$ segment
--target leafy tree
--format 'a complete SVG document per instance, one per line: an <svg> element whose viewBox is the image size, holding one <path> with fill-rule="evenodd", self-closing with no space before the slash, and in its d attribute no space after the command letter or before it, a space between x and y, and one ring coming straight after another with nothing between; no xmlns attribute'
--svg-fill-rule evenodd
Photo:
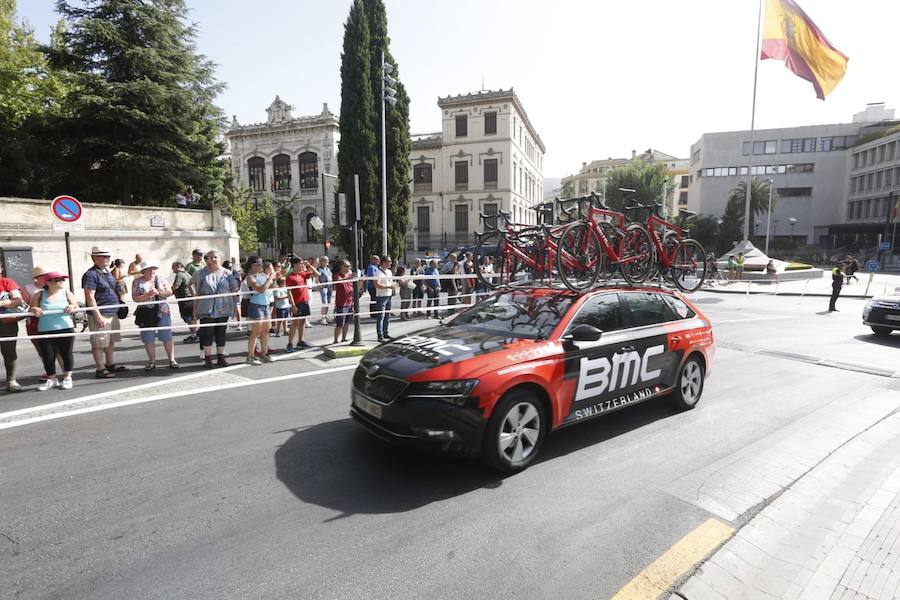
<svg viewBox="0 0 900 600"><path fill-rule="evenodd" d="M224 86L215 79L214 65L195 50L196 25L186 23L187 11L184 0L85 0L81 2L57 0L57 9L69 25L58 48L51 54L56 65L69 71L79 92L69 96L68 115L58 121L57 130L63 142L57 178L49 183L50 190L72 192L92 201L155 205L174 204L174 194L190 185L203 197L212 198L219 193L225 165L216 158L224 151L219 139L223 115L213 101Z"/></svg>
<svg viewBox="0 0 900 600"><path fill-rule="evenodd" d="M719 225L717 239L717 248L720 255L732 249L742 238L743 208L743 197L740 202L729 200Z"/></svg>
<svg viewBox="0 0 900 600"><path fill-rule="evenodd" d="M751 184L750 214L748 233L753 236L756 216L767 213L769 205L769 191L770 185L768 181L753 176ZM744 211L746 196L747 185L746 180L742 180L729 193L729 205L735 203L737 209L739 206L740 222L741 229L743 227ZM777 202L778 195L777 191L772 189L772 209L774 212Z"/></svg>
<svg viewBox="0 0 900 600"><path fill-rule="evenodd" d="M390 53L386 11L383 0L364 0L370 31L370 79L376 116L381 109L381 56L383 51L386 62L393 66L392 77L398 82L394 85L397 101L394 106L387 105L385 114L387 179L388 251L395 256L399 256L404 248L406 235L409 229L410 195L410 162L411 140L409 124L409 98L404 85L400 82L397 62ZM379 128L375 128L376 144L379 159L378 170L379 178L381 172L380 157L381 133ZM378 251L381 247L381 219L378 228L369 235L376 238ZM380 193L377 213L381 216Z"/></svg>
<svg viewBox="0 0 900 600"><path fill-rule="evenodd" d="M571 198L575 197L575 185L574 180L569 180L562 185L560 195L561 198Z"/></svg>
<svg viewBox="0 0 900 600"><path fill-rule="evenodd" d="M68 88L61 74L51 67L46 55L36 41L30 28L16 23L15 14L16 4L14 0L0 0L0 194L23 195L38 187L42 163L35 155L39 148L52 143L52 139L44 138L42 124L50 117L61 113Z"/></svg>
<svg viewBox="0 0 900 600"><path fill-rule="evenodd" d="M698 215L689 221L687 226L689 230L690 237L698 241L708 251L714 251L718 246L718 233L719 227L717 218L709 215Z"/></svg>
<svg viewBox="0 0 900 600"><path fill-rule="evenodd" d="M245 256L258 252L259 246L259 231L261 223L270 223L275 211L275 206L270 195L265 192L258 200L253 189L242 187L237 188L226 187L223 193L215 198L214 203L221 207L235 222L239 238L240 253Z"/></svg>
<svg viewBox="0 0 900 600"><path fill-rule="evenodd" d="M660 162L650 163L635 160L624 166L612 169L607 173L606 184L606 202L614 210L622 210L626 198L632 198L643 205L661 201L669 176L665 164ZM620 188L636 190L634 194L619 192Z"/></svg>
<svg viewBox="0 0 900 600"><path fill-rule="evenodd" d="M361 229L365 232L363 255L380 252L381 240L380 198L377 174L378 158L376 147L375 120L376 115L371 81L370 34L364 0L354 0L345 26L341 70L341 103L339 129L341 139L338 157L339 181L339 191L345 192L351 206L350 217L354 219L354 174L359 174L360 208ZM337 241L346 252L352 253L352 240L345 232Z"/></svg>

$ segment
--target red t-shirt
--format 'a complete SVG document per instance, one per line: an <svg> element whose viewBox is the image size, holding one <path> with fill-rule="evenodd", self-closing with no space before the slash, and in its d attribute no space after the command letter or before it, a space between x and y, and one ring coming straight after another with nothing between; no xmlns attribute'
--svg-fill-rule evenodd
<svg viewBox="0 0 900 600"><path fill-rule="evenodd" d="M335 283L333 287L335 288L335 307L340 308L353 306L353 282L348 283ZM347 273L343 275L334 275L334 280L335 282L346 279L351 279L353 274Z"/></svg>
<svg viewBox="0 0 900 600"><path fill-rule="evenodd" d="M308 280L313 276L309 273L303 272L296 272L298 273L293 273L286 278L286 287L290 288L294 286L308 286ZM310 296L308 287L289 289L295 304L308 303Z"/></svg>
<svg viewBox="0 0 900 600"><path fill-rule="evenodd" d="M4 277L0 277L0 293L5 293L2 299L9 299L9 293L19 289L15 281L9 278ZM14 323L19 320L15 318L0 318L0 323L8 324L9 323Z"/></svg>

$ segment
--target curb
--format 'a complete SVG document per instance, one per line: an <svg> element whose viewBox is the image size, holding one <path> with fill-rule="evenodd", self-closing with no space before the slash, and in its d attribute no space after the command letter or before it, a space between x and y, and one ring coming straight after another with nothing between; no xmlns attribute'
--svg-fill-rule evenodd
<svg viewBox="0 0 900 600"><path fill-rule="evenodd" d="M701 291L723 294L760 295L780 296L807 297L819 297L830 298L831 294L829 293L809 292L805 293L801 292L780 292L776 294L768 290L751 291L743 290L729 290L708 288ZM843 299L853 298L860 299L869 299L874 297L874 294L866 295L850 295L841 294L838 298Z"/></svg>

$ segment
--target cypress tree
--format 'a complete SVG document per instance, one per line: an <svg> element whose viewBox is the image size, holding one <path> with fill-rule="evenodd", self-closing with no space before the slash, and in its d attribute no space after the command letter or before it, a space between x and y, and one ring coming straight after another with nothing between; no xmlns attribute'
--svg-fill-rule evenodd
<svg viewBox="0 0 900 600"><path fill-rule="evenodd" d="M354 192L354 174L359 174L360 184L361 228L364 233L363 256L380 252L381 244L380 229L380 194L378 190L375 120L376 116L371 84L370 35L368 19L362 0L354 0L345 27L341 68L341 103L339 127L341 141L338 155L339 189L346 193L348 199L352 199ZM352 252L352 241L343 231L340 240L341 245L348 253Z"/></svg>
<svg viewBox="0 0 900 600"><path fill-rule="evenodd" d="M397 101L393 107L387 104L385 116L387 177L388 236L388 249L396 256L400 256L405 246L405 240L409 225L410 197L410 161L411 141L409 125L409 98L403 85L400 81L398 66L389 49L390 39L388 35L386 10L383 0L365 0L371 37L370 50L372 92L376 113L379 118L382 107L381 96L381 54L384 53L385 61L394 67L391 76L398 81L395 86ZM377 171L379 179L378 214L381 215L380 191L381 163L381 127L376 127L376 138L378 162ZM381 219L377 228L379 239L381 235Z"/></svg>
<svg viewBox="0 0 900 600"><path fill-rule="evenodd" d="M78 2L58 0L57 8L68 24L61 48L54 54L56 63L71 72L77 93L69 95L68 116L60 121L58 128L64 141L57 182L51 182L51 189L73 193L91 201L173 206L175 193L191 185L201 196L211 199L219 193L225 165L216 158L224 151L219 139L223 115L213 100L224 86L215 79L214 65L195 50L196 27L188 22L184 0L85 0Z"/></svg>

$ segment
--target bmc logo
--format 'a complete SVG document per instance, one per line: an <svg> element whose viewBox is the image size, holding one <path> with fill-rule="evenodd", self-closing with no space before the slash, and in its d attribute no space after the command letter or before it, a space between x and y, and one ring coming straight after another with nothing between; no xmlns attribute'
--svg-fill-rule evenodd
<svg viewBox="0 0 900 600"><path fill-rule="evenodd" d="M580 370L577 390L575 401L587 399L631 385L635 385L639 382L646 382L658 378L661 373L661 369L648 371L647 367L651 358L664 353L664 345L659 345L648 348L642 356L635 351L614 354L611 362L606 356L594 359L582 358L580 362Z"/></svg>
<svg viewBox="0 0 900 600"><path fill-rule="evenodd" d="M466 346L439 339L420 336L409 336L398 340L395 340L391 343L395 344L411 346L425 350L430 350L445 356L453 356L455 352L451 349L456 349L456 353L463 352L468 352L472 349Z"/></svg>

